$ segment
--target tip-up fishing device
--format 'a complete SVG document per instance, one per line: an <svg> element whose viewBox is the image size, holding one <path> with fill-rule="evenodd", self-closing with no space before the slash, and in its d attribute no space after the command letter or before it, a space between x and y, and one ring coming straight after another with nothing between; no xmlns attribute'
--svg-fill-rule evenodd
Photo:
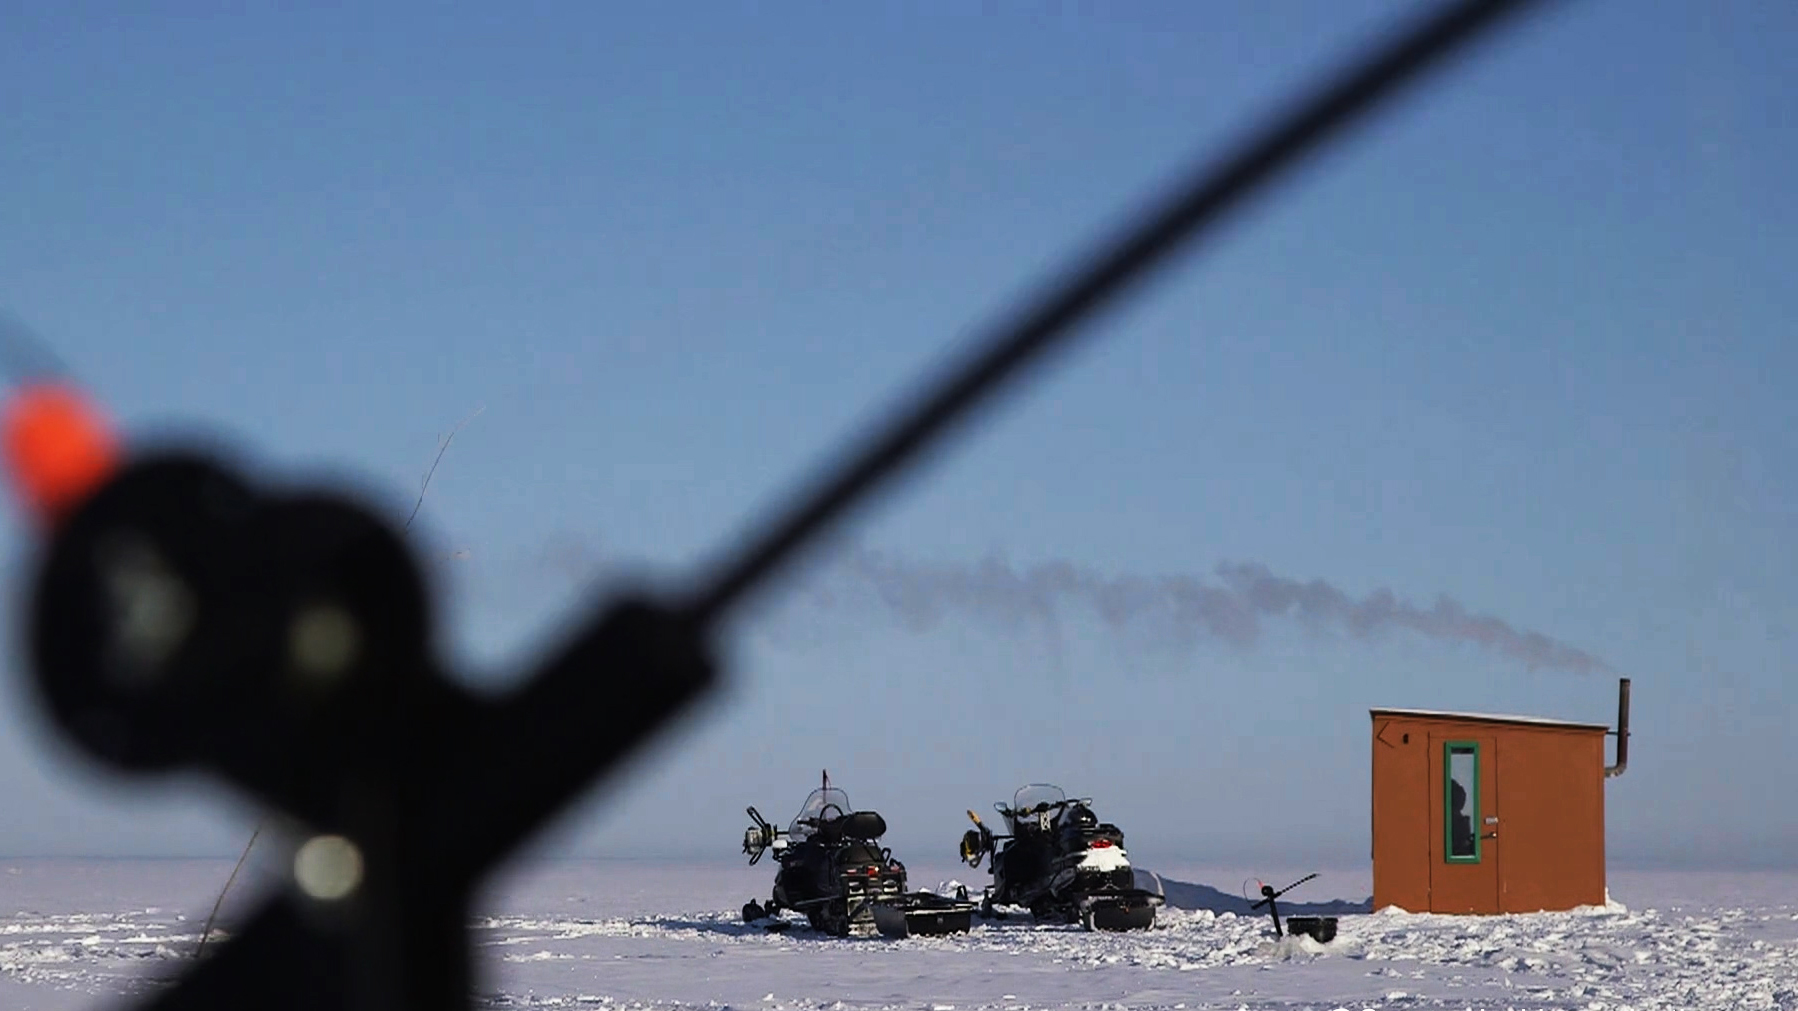
<svg viewBox="0 0 1798 1011"><path fill-rule="evenodd" d="M1326 944L1335 938L1339 917L1310 915L1286 917L1284 933L1277 900L1296 887L1317 877L1317 873L1313 872L1278 890L1263 881L1258 888L1262 898L1252 903L1249 909L1256 910L1266 906L1272 919L1274 936L1281 939L1288 932L1294 936L1305 935Z"/></svg>
<svg viewBox="0 0 1798 1011"><path fill-rule="evenodd" d="M450 680L430 647L433 613L399 523L339 490L258 482L214 447L129 445L72 383L58 380L23 385L5 407L6 462L15 496L43 534L28 607L29 676L58 726L94 756L127 774L198 768L221 776L305 827L289 883L192 969L147 999L151 1008L444 1009L468 1007L474 993L468 927L472 889L522 842L716 682L710 642L728 612L1027 367L1068 342L1078 326L1143 281L1176 250L1411 80L1529 1L1464 0L1439 7L1222 160L1201 170L1089 260L1083 261L977 343L971 355L901 408L873 438L841 459L682 598L626 594L568 637L508 694L477 697Z"/></svg>

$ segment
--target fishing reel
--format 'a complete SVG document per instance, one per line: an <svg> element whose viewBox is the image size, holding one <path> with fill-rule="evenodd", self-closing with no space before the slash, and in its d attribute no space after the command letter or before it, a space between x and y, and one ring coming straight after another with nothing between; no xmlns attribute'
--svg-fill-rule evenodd
<svg viewBox="0 0 1798 1011"><path fill-rule="evenodd" d="M257 488L211 457L175 450L131 460L66 517L41 558L29 615L31 668L52 716L92 754L128 772L154 772L192 764L209 764L322 828L341 829L348 814L309 785L324 775L341 783L352 768L391 767L400 757L401 740L423 731L408 715L418 710L456 711L455 694L427 658L429 619L424 585L406 546L391 526L349 500L314 492L281 493ZM421 755L435 750L414 738Z"/></svg>
<svg viewBox="0 0 1798 1011"><path fill-rule="evenodd" d="M122 773L142 776L195 768L217 775L293 820L303 834L288 883L197 968L167 1007L465 1007L472 980L466 928L471 896L480 880L599 774L675 715L716 680L706 638L683 610L642 597L625 597L564 643L512 692L478 697L452 680L431 648L431 609L419 567L398 525L347 494L253 482L218 453L186 448L124 449L91 407L70 387L28 389L8 404L2 436L15 490L41 533L25 627L29 677L48 716L90 756ZM253 1002L247 996L285 970L284 987Z"/></svg>

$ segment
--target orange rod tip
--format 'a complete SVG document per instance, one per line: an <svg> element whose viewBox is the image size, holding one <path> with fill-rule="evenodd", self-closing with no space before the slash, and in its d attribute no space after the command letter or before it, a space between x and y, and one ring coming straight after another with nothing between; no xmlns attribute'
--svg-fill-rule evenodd
<svg viewBox="0 0 1798 1011"><path fill-rule="evenodd" d="M0 428L7 470L17 498L29 514L48 525L58 521L115 472L121 457L121 444L104 414L80 391L64 384L42 383L19 390L5 406Z"/></svg>

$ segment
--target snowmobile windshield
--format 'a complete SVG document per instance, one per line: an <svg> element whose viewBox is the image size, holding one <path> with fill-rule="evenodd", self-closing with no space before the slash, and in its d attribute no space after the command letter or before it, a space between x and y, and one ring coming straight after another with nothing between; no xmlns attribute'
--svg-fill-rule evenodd
<svg viewBox="0 0 1798 1011"><path fill-rule="evenodd" d="M787 836L795 842L801 842L816 831L816 826L804 823L813 819L829 821L841 818L854 812L845 791L834 787L814 789L788 828Z"/></svg>
<svg viewBox="0 0 1798 1011"><path fill-rule="evenodd" d="M1051 809L1067 800L1063 790L1057 786L1046 784L1031 784L1020 788L1014 795L1012 806L1013 811L1020 814L1031 812L1040 805L1044 805L1045 810Z"/></svg>

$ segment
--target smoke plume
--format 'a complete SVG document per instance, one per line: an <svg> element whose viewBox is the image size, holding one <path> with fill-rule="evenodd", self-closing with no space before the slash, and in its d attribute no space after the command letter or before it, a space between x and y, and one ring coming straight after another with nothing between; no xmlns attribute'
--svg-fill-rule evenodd
<svg viewBox="0 0 1798 1011"><path fill-rule="evenodd" d="M1223 562L1214 570L1215 581L1187 575L1107 575L1062 560L1019 569L994 556L970 566L921 564L854 547L838 554L820 570L825 579L811 588L811 603L832 606L859 585L913 628L929 628L949 616L999 622L1010 629L1031 623L1059 636L1059 619L1066 609L1084 609L1121 634L1129 626L1152 623L1190 642L1206 636L1244 649L1257 643L1266 620L1293 619L1314 628L1337 629L1362 640L1397 629L1440 641L1482 647L1534 670L1548 668L1577 673L1615 673L1603 659L1537 632L1515 628L1497 617L1472 614L1451 598L1440 595L1430 607L1415 605L1382 588L1358 599L1322 580L1301 581L1277 575L1258 563Z"/></svg>
<svg viewBox="0 0 1798 1011"><path fill-rule="evenodd" d="M1157 631L1186 647L1208 638L1242 649L1257 644L1267 621L1291 620L1313 629L1338 631L1363 640L1397 631L1483 648L1533 670L1550 669L1586 674L1616 674L1605 660L1538 632L1516 628L1495 616L1473 614L1444 594L1427 607L1404 600L1383 587L1358 598L1321 579L1303 581L1278 575L1259 563L1223 562L1210 575L1109 575L1063 560L1018 568L996 555L968 565L924 563L857 546L845 546L824 552L796 582L796 593L775 605L788 616L775 633L784 639L806 638L804 611L839 611L872 605L921 632L948 620L979 623L1013 632L1028 627L1060 644L1062 618L1076 612L1097 618L1116 634ZM605 550L583 534L563 533L551 539L526 565L540 579L547 574L574 584L625 566L626 558Z"/></svg>

